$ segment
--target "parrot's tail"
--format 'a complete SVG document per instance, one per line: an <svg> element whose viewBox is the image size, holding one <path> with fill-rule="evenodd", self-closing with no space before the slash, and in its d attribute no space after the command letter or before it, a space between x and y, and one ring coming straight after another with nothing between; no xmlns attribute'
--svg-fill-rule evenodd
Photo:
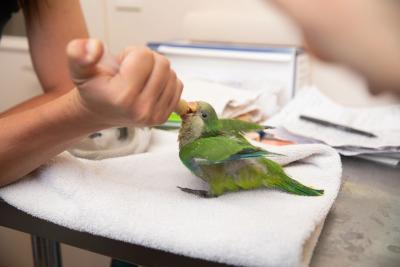
<svg viewBox="0 0 400 267"><path fill-rule="evenodd" d="M309 196L319 196L323 195L324 191L324 190L313 189L313 188L304 185L284 174L283 177L274 181L272 187L294 194L298 195Z"/></svg>
<svg viewBox="0 0 400 267"><path fill-rule="evenodd" d="M313 189L313 188L306 186L295 180L286 175L283 169L279 164L268 159L263 158L263 162L268 169L268 173L264 181L265 186L282 190L293 194L305 196L320 196L324 194L324 190Z"/></svg>

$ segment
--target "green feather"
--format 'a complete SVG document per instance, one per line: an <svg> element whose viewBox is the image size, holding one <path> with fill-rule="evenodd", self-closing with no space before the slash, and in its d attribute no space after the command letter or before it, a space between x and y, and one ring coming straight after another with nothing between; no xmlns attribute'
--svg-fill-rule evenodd
<svg viewBox="0 0 400 267"><path fill-rule="evenodd" d="M255 147L249 143L245 139L235 138L235 136L227 137L223 135L221 136L207 137L198 139L182 147L179 154L181 160L185 162L191 159L197 158L206 160L212 163L222 162L228 159L232 156L237 154L243 151L250 152L257 152L261 150Z"/></svg>
<svg viewBox="0 0 400 267"><path fill-rule="evenodd" d="M240 120L230 119L219 119L221 129L224 131L231 132L244 132L259 131L264 129L264 127L258 124L244 121Z"/></svg>
<svg viewBox="0 0 400 267"><path fill-rule="evenodd" d="M199 172L205 181L209 183L210 187L210 195L219 196L227 192L235 192L241 190L248 190L265 187L272 189L276 189L297 195L308 196L318 196L322 195L324 191L311 188L302 184L286 175L282 167L278 164L266 158L259 158L254 160L243 160L233 161L224 164L204 165L199 166L200 170Z"/></svg>
<svg viewBox="0 0 400 267"><path fill-rule="evenodd" d="M311 196L319 196L324 194L324 190L319 190L308 187L302 184L286 175L282 167L278 164L267 158L259 159L260 163L261 162L266 166L268 170L268 174L263 180L263 182L266 187L279 189L284 191L298 195Z"/></svg>

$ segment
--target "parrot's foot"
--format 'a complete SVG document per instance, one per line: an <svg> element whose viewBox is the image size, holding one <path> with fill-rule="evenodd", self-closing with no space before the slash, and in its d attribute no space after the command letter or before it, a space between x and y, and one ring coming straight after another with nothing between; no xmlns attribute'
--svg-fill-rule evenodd
<svg viewBox="0 0 400 267"><path fill-rule="evenodd" d="M178 188L184 192L193 194L203 198L211 198L216 197L214 196L207 191L205 190L196 190L188 188L183 188L178 186Z"/></svg>

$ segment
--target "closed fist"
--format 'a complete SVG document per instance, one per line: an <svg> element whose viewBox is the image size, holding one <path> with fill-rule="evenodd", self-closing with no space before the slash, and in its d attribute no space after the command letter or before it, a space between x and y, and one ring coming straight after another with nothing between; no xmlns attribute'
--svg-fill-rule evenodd
<svg viewBox="0 0 400 267"><path fill-rule="evenodd" d="M78 39L70 42L67 48L71 76L77 88L76 93L76 99L86 112L97 122L105 127L112 126L150 126L160 124L166 121L169 115L177 105L181 95L183 87L182 83L171 68L169 60L145 47L130 47L124 50L117 58L118 68L112 67L102 64L103 48L101 42L93 39Z"/></svg>

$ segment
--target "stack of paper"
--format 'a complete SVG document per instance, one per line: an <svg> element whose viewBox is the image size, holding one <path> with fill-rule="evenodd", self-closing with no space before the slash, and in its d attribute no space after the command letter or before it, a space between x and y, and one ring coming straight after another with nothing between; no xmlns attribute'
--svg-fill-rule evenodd
<svg viewBox="0 0 400 267"><path fill-rule="evenodd" d="M335 103L323 95L315 88L306 88L298 93L293 101L291 102L276 115L268 121L268 124L278 126L274 133L274 137L293 141L299 143L312 143L319 142L327 144L335 148L341 154L347 156L356 156L375 161L392 165L399 165L400 161L400 105L368 108L354 108L344 107ZM342 125L373 133L377 137L368 137L321 125L299 119L300 115L304 115Z"/></svg>

